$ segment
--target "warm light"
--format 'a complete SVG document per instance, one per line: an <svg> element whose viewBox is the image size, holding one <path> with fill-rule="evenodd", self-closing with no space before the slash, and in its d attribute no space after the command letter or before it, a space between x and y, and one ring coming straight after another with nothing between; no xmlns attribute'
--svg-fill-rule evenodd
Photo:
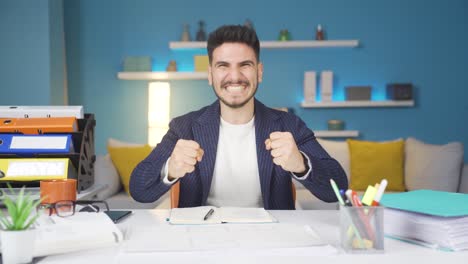
<svg viewBox="0 0 468 264"><path fill-rule="evenodd" d="M148 144L151 146L156 146L157 143L159 143L168 130L170 106L170 88L169 83L165 82L150 82L148 89Z"/></svg>

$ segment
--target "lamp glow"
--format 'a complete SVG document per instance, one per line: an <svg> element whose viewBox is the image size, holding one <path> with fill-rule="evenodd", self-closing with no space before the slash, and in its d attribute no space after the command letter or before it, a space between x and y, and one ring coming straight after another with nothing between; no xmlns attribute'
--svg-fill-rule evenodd
<svg viewBox="0 0 468 264"><path fill-rule="evenodd" d="M170 88L169 83L165 82L150 82L148 89L148 144L151 146L156 146L157 143L159 143L168 130L170 106Z"/></svg>

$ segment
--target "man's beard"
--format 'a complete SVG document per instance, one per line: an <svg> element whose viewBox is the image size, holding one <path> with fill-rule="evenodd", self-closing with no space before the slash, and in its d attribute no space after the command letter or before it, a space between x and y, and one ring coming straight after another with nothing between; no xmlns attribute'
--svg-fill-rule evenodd
<svg viewBox="0 0 468 264"><path fill-rule="evenodd" d="M222 103L231 108L236 109L240 108L247 104L255 95L258 89L258 82L255 88L254 93L245 100L239 103L230 103L228 102L218 94L216 89L215 89L214 85L212 86L215 93L215 94ZM250 86L250 82L248 81L241 81L236 83L237 84L242 84L240 85ZM226 87L224 86L229 85L233 82L223 82L220 87ZM212 83L214 83L213 80Z"/></svg>

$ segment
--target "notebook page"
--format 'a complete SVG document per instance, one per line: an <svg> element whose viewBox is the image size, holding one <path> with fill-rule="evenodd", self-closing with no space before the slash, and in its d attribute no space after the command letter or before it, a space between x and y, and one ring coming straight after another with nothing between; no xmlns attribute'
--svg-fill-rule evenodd
<svg viewBox="0 0 468 264"><path fill-rule="evenodd" d="M200 207L180 208L175 208L171 209L170 217L169 219L169 223L174 224L216 224L221 223L220 216L216 207L208 206L198 206ZM204 218L211 208L215 212L209 216L205 221Z"/></svg>

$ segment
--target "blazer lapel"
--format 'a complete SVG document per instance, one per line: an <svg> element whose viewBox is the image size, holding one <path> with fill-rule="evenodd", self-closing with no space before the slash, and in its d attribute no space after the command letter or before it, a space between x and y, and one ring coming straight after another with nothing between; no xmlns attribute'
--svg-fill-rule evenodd
<svg viewBox="0 0 468 264"><path fill-rule="evenodd" d="M280 126L279 128L278 122L273 122L278 118L277 114L270 110L261 103L255 99L255 129L257 152L257 160L258 164L262 196L265 208L270 208L269 202L270 194L270 187L272 175L273 163L270 151L267 151L264 143L266 139L268 139L270 134L275 131L280 131Z"/></svg>
<svg viewBox="0 0 468 264"><path fill-rule="evenodd" d="M220 113L219 104L217 100L215 103L208 107L206 111L194 122L193 131L195 141L199 143L201 147L204 151L204 155L201 162L198 164L202 185L202 205L205 205L207 200L211 185L216 157L219 134Z"/></svg>

